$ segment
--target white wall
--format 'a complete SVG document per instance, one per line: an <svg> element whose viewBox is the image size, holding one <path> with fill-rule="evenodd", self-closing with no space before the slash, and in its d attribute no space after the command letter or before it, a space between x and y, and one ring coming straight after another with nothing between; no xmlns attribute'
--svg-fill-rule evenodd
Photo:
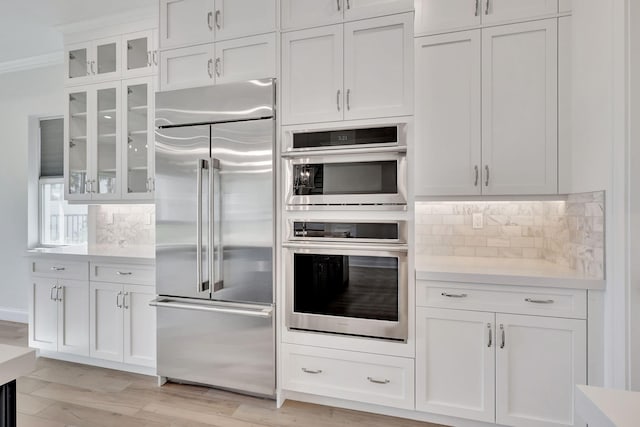
<svg viewBox="0 0 640 427"><path fill-rule="evenodd" d="M63 70L62 65L5 74L0 74L0 154L0 253L0 269L2 276L0 283L0 319L27 321L26 314L28 306L27 292L29 276L27 260L24 255L27 247L27 224L28 140L29 116L45 116L62 115L64 110L63 81Z"/></svg>

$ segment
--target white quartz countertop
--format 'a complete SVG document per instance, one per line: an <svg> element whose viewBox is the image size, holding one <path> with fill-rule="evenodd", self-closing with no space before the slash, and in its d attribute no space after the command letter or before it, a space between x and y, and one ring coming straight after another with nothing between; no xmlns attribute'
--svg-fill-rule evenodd
<svg viewBox="0 0 640 427"><path fill-rule="evenodd" d="M0 344L0 385L3 385L31 372L35 369L35 350L30 348L13 346Z"/></svg>
<svg viewBox="0 0 640 427"><path fill-rule="evenodd" d="M416 280L452 281L456 282L531 286L585 289L593 289L600 290L605 288L605 280L591 278L573 269L544 260L466 257L442 256L423 256L417 255L415 260Z"/></svg>
<svg viewBox="0 0 640 427"><path fill-rule="evenodd" d="M73 245L53 248L35 248L27 251L27 256L32 256L58 258L62 257L72 259L130 263L147 264L154 264L155 260L155 246L136 246L120 247L108 245Z"/></svg>
<svg viewBox="0 0 640 427"><path fill-rule="evenodd" d="M590 426L597 427L637 427L640 422L640 392L636 392L612 389L607 389L599 387L578 385L575 402L575 409L578 416Z"/></svg>

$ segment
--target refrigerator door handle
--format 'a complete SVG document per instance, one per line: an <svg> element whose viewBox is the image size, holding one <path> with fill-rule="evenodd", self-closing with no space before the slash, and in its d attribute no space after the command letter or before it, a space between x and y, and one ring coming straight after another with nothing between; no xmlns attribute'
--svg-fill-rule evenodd
<svg viewBox="0 0 640 427"><path fill-rule="evenodd" d="M213 284L211 289L212 293L223 289L223 248L221 231L221 227L216 227L216 219L219 226L221 219L216 217L216 206L217 212L221 213L221 190L219 186L221 182L219 178L220 162L218 159L212 157L210 161L209 186L209 210L210 214L209 239L209 268L210 280ZM216 245L216 233L218 240L218 245Z"/></svg>
<svg viewBox="0 0 640 427"><path fill-rule="evenodd" d="M149 302L149 305L155 307L212 312L227 314L234 314L253 317L268 318L272 317L273 313L273 306L258 307L252 307L245 304L235 304L231 303L219 304L202 304L183 302L166 298L158 298Z"/></svg>
<svg viewBox="0 0 640 427"><path fill-rule="evenodd" d="M202 267L202 255L203 241L202 237L203 217L202 213L203 205L203 190L202 186L203 182L203 170L208 168L208 159L200 159L198 162L196 187L197 185L197 204L196 227L197 238L196 247L196 275L197 287L196 291L198 294L204 292L205 288L203 280Z"/></svg>

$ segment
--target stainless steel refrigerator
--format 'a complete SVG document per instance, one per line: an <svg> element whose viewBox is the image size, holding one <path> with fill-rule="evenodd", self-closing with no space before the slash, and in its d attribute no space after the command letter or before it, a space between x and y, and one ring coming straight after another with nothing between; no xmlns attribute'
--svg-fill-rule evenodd
<svg viewBox="0 0 640 427"><path fill-rule="evenodd" d="M156 217L156 282L158 298L151 304L157 306L157 372L160 377L181 382L192 382L267 396L275 395L274 280L274 194L273 161L275 134L275 82L271 78L237 83L156 93L155 177Z"/></svg>

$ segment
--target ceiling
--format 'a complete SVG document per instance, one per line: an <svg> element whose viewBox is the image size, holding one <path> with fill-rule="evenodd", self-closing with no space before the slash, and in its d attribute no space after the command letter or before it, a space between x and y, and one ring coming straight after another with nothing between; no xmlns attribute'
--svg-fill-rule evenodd
<svg viewBox="0 0 640 427"><path fill-rule="evenodd" d="M0 14L0 63L62 51L63 47L63 38L58 26L99 18L109 15L121 14L131 10L157 7L157 0L0 0L0 6L2 10Z"/></svg>

